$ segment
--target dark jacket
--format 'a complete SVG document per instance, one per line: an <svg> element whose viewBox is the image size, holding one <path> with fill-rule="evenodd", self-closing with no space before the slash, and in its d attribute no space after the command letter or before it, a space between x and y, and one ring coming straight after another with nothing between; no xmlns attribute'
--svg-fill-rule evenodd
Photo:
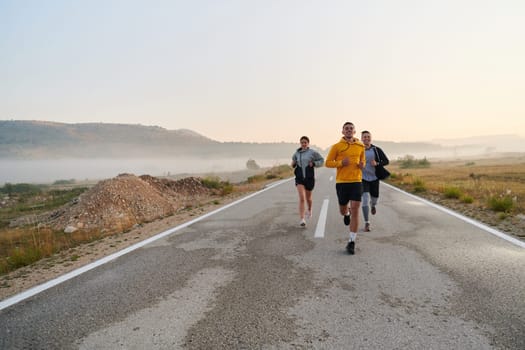
<svg viewBox="0 0 525 350"><path fill-rule="evenodd" d="M375 155L375 159L381 166L385 166L389 164L389 160L386 155L381 148L372 144L371 143L371 147L374 149Z"/></svg>

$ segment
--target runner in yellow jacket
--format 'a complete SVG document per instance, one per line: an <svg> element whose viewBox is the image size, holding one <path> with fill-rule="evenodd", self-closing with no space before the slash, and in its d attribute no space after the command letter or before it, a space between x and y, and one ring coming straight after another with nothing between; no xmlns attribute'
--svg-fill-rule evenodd
<svg viewBox="0 0 525 350"><path fill-rule="evenodd" d="M354 124L350 122L346 122L343 126L342 132L343 136L340 141L332 146L326 158L325 167L336 168L336 190L341 214L345 225L349 225L350 231L350 236L346 248L349 254L355 254L355 242L359 225L359 212L363 190L362 185L362 170L366 163L364 144L359 139L354 137L356 131ZM350 204L350 213L349 210L349 202Z"/></svg>

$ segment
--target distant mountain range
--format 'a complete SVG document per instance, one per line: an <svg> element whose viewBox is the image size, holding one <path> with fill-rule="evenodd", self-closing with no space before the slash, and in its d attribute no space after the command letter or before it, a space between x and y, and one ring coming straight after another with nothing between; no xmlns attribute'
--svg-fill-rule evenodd
<svg viewBox="0 0 525 350"><path fill-rule="evenodd" d="M0 122L0 158L19 159L80 158L129 158L156 157L189 158L194 157L205 158L252 157L256 155L262 158L289 157L297 147L297 143L262 143L218 142L187 129L169 130L156 126L149 126L125 124L93 123L85 123L71 124L42 121L34 121L6 120Z"/></svg>
<svg viewBox="0 0 525 350"><path fill-rule="evenodd" d="M297 147L296 143L268 143L218 142L188 129L169 130L156 126L149 126L125 124L95 123L85 123L71 124L42 121L0 120L0 159L96 158L104 158L179 157L220 158L233 157L260 158L288 158ZM412 155L418 157L455 157L472 154L484 154L496 152L525 152L525 139L517 136L507 135L459 140L443 140L428 142L417 142L405 143L376 141L376 144L384 149L392 160L405 155ZM328 151L312 146L323 153Z"/></svg>

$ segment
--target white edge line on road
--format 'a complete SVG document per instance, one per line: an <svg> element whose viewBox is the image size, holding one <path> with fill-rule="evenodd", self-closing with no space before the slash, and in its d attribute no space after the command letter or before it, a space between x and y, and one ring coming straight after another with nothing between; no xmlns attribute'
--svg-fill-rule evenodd
<svg viewBox="0 0 525 350"><path fill-rule="evenodd" d="M49 281L31 288L25 291L0 301L0 311L37 294L95 268L111 261L119 257L144 246L148 244L189 226L197 222L255 196L272 188L280 185L293 179L293 177L270 184L261 190L260 190L199 217L167 230L145 240L137 243L108 256L95 261L82 267L65 274Z"/></svg>
<svg viewBox="0 0 525 350"><path fill-rule="evenodd" d="M325 233L325 227L327 218L329 199L324 199L320 212L314 236L316 238L323 238Z"/></svg>
<svg viewBox="0 0 525 350"><path fill-rule="evenodd" d="M448 214L456 217L475 226L484 230L513 244L522 248L525 248L525 242L517 239L502 232L488 226L480 222L462 215L449 209L427 200L409 193L389 184L383 182L383 184L414 199L418 200L424 203L440 210Z"/></svg>

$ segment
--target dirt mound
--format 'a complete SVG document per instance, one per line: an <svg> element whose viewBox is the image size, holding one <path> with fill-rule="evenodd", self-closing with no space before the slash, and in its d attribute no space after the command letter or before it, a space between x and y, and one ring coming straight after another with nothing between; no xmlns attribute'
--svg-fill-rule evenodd
<svg viewBox="0 0 525 350"><path fill-rule="evenodd" d="M210 190L203 186L201 178L191 177L184 178L176 181L162 178L156 178L149 175L143 175L138 177L149 184L170 200L174 198L181 200L190 200L195 197L210 196Z"/></svg>
<svg viewBox="0 0 525 350"><path fill-rule="evenodd" d="M90 230L97 229L103 232L123 232L140 223L149 222L172 215L178 210L189 205L193 205L203 198L211 195L210 190L203 186L202 181L197 178L187 178L175 181L166 179L161 179L146 175L138 177L131 174L122 174L114 178L102 181L80 196L77 201L53 213L50 217L50 224L56 229L72 232L78 230Z"/></svg>

